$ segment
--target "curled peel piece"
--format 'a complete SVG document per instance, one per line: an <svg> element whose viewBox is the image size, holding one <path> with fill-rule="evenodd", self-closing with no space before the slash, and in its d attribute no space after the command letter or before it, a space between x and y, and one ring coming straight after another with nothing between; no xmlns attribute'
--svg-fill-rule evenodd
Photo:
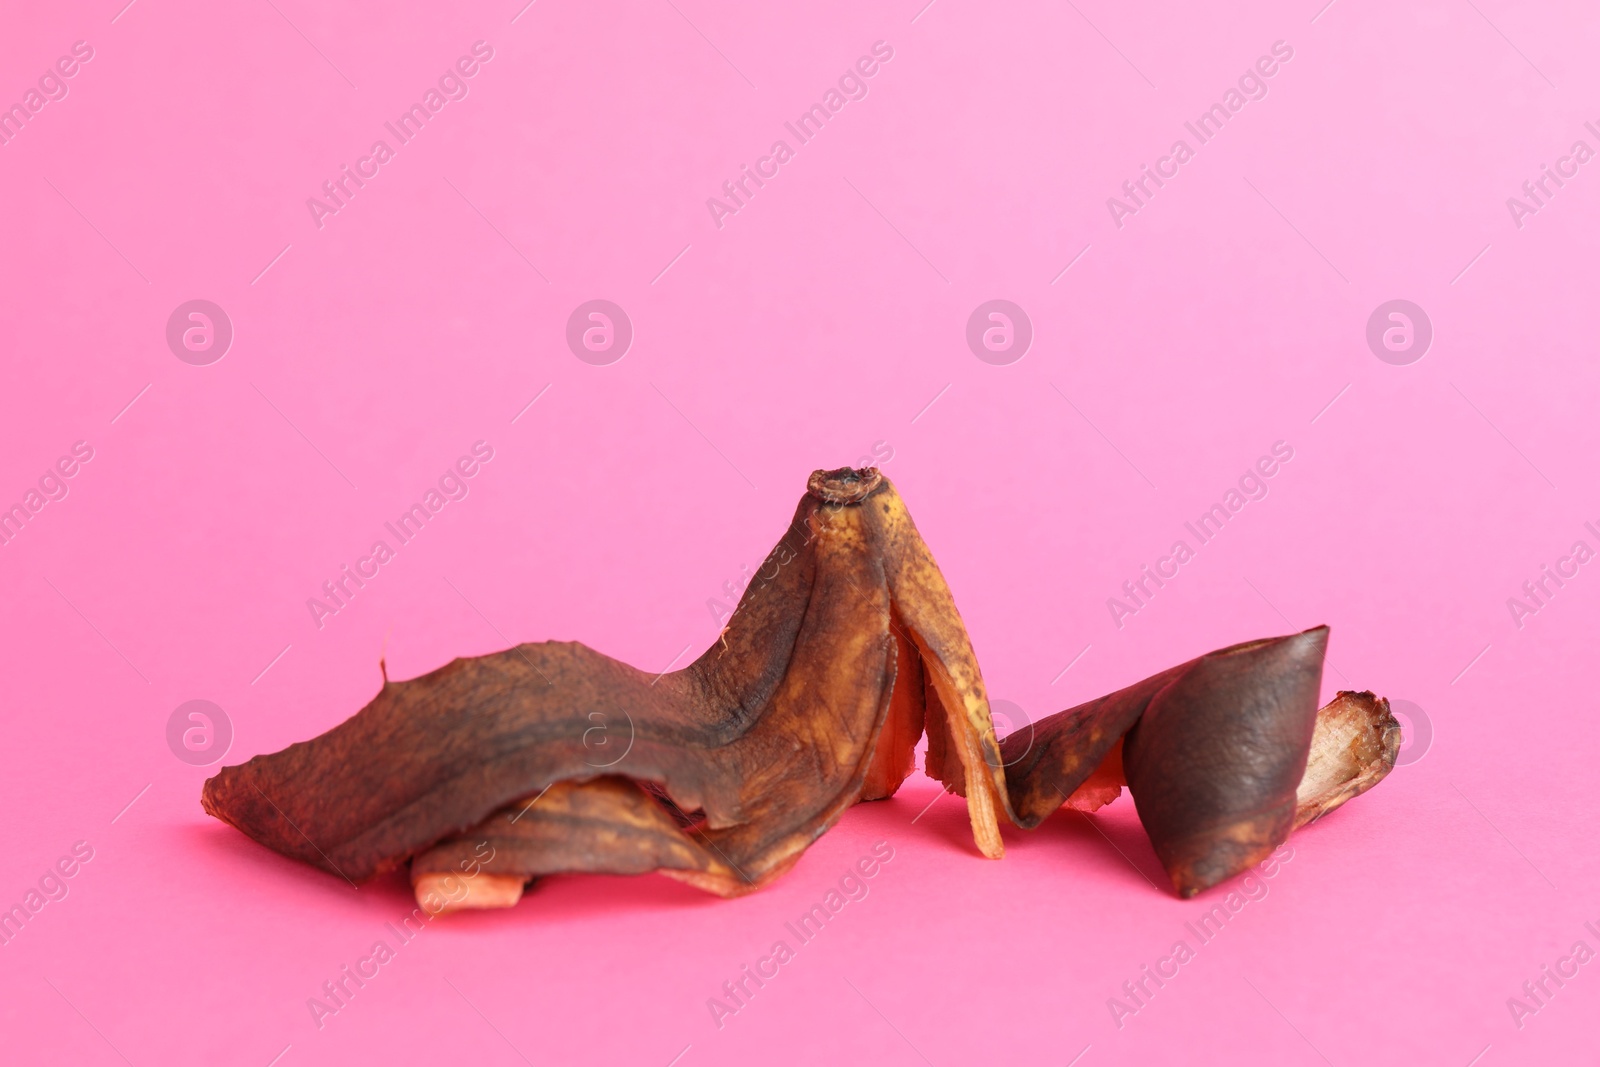
<svg viewBox="0 0 1600 1067"><path fill-rule="evenodd" d="M1187 898L1243 871L1270 854L1296 828L1328 812L1375 785L1392 769L1401 733L1385 702L1368 693L1343 693L1319 711L1316 705L1328 629L1320 627L1299 634L1244 643L1209 653L1102 698L1043 719L1026 735L1012 734L1002 744L1013 805L1021 825L1029 828L1063 805L1088 812L1115 798L1124 783L1130 789L1153 847L1179 894Z"/></svg>
<svg viewBox="0 0 1600 1067"><path fill-rule="evenodd" d="M1297 788L1295 830L1314 821L1379 783L1394 767L1402 741L1402 730L1387 701L1369 692L1340 691L1335 699L1318 711L1306 771Z"/></svg>
<svg viewBox="0 0 1600 1067"><path fill-rule="evenodd" d="M654 677L576 643L545 642L451 663L418 679L385 684L357 715L310 741L224 769L204 784L203 808L274 850L356 881L412 861L419 897L481 841L497 842L480 893L501 900L500 881L571 870L625 873L660 870L724 896L747 892L778 876L853 803L892 794L911 770L911 753L925 728L939 741L928 772L968 797L975 842L986 856L1002 853L997 820L1010 812L980 671L948 588L891 483L875 469L814 473L785 535L768 557L715 644L681 671ZM544 795L513 820L519 802Z"/></svg>
<svg viewBox="0 0 1600 1067"><path fill-rule="evenodd" d="M660 869L722 896L736 896L753 889L708 845L683 832L683 822L635 781L608 775L585 782L558 782L531 800L504 807L464 834L442 841L411 860L411 879L419 901L426 903L431 892L447 911L516 904L525 883L539 876L556 873L642 874ZM516 887L514 896L505 888L512 883Z"/></svg>
<svg viewBox="0 0 1600 1067"><path fill-rule="evenodd" d="M1188 897L1261 861L1286 838L1293 827L1296 789L1304 773L1315 721L1327 627L1320 627L1297 635L1241 645L1198 658L1161 691L1126 737L1123 759L1131 794L1157 854L1179 894Z"/></svg>

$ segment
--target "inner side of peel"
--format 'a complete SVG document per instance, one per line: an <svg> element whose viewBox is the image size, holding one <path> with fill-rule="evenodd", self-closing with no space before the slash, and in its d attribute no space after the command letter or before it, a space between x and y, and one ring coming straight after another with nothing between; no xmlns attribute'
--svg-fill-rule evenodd
<svg viewBox="0 0 1600 1067"><path fill-rule="evenodd" d="M920 636L912 631L926 671L945 713L941 725L962 766L964 794L968 805L969 819L977 848L986 858L999 859L1004 855L1004 846L999 829L998 813L1004 806L995 785L991 768L966 712L962 693L941 660L929 654ZM983 715L988 716L987 700L983 699ZM931 716L927 729L935 729Z"/></svg>

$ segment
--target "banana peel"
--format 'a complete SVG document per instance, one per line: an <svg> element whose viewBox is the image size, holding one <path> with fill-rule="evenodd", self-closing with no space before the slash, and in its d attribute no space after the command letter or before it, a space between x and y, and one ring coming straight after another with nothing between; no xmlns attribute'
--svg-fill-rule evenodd
<svg viewBox="0 0 1600 1067"><path fill-rule="evenodd" d="M1187 898L1262 861L1297 828L1329 812L1375 785L1394 767L1402 733L1386 702L1369 692L1342 692L1323 709L1316 706L1328 630L1325 625L1292 635L1243 643L1214 651L1097 700L1041 720L1033 729L1014 732L1001 743L1017 825L1030 829L1063 805L1087 813L1109 803L1127 786L1157 855L1179 895Z"/></svg>
<svg viewBox="0 0 1600 1067"><path fill-rule="evenodd" d="M220 771L202 789L203 809L279 853L359 883L408 863L418 901L435 910L515 904L526 882L554 872L663 873L722 896L741 896L780 877L853 803L892 796L912 770L917 742L927 736L926 774L965 798L976 848L987 858L1002 856L1001 820L1028 829L1063 805L1089 812L1129 788L1158 854L1180 894L1189 895L1245 869L1300 826L1375 785L1393 765L1400 734L1384 700L1346 692L1321 712L1315 707L1326 628L1212 652L1095 702L1041 720L1026 736L997 741L979 665L949 589L893 485L874 468L814 472L792 520L711 648L680 671L653 676L573 642L541 642L453 662L413 680L389 681L358 714L316 738Z"/></svg>
<svg viewBox="0 0 1600 1067"><path fill-rule="evenodd" d="M720 894L733 895L767 884L861 797L889 796L910 772L912 748L924 730L930 735L929 774L967 794L975 840L984 855L999 857L1006 788L981 674L949 589L893 487L876 470L815 473L785 535L765 561L715 645L681 671L655 677L575 643L544 642L452 663L409 682L389 681L360 713L317 738L221 771L203 787L204 809L279 852L357 881L375 876L559 782L582 785L610 776L648 784L694 821L676 832L689 843L668 849L648 834L638 844L667 870ZM638 800L596 785L593 802L626 805ZM537 826L553 805L533 805L516 825Z"/></svg>

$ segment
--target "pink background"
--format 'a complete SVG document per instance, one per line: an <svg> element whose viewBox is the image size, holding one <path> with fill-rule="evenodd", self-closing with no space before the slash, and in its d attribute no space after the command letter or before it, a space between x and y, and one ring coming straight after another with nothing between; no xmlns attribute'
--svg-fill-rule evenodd
<svg viewBox="0 0 1600 1067"><path fill-rule="evenodd" d="M95 456L0 554L5 742L0 748L0 902L9 907L80 839L95 856L0 954L0 1023L7 1061L56 1064L613 1063L1162 1063L1564 1063L1595 1055L1600 963L1590 963L1519 1029L1505 1002L1600 922L1592 661L1600 578L1591 562L1519 629L1506 601L1600 522L1593 311L1600 163L1590 163L1519 229L1504 201L1600 122L1600 19L1582 4L1474 0L1141 6L1106 3L737 5L694 0L360 4L105 2L14 5L0 40L0 103L16 100L78 39L96 54L1 152L0 503L12 504L79 439ZM812 469L854 463L876 443L954 590L995 696L1042 717L1219 645L1326 622L1334 627L1326 689L1367 687L1426 709L1433 745L1369 795L1293 839L1294 859L1121 1030L1106 1004L1222 896L1173 897L1126 798L1094 821L1062 813L991 863L976 856L961 805L918 775L893 801L854 809L770 891L727 903L658 877L549 879L513 911L438 920L319 1031L305 1003L410 909L402 879L351 888L270 854L199 811L203 769L176 760L163 731L179 703L214 700L234 723L230 764L336 725L374 693L382 654L397 679L517 640L576 639L648 670L686 661L718 632L706 602L773 546ZM831 926L719 1032L705 1003L880 838L896 856ZM480 438L496 457L411 545L320 631L304 604ZM480 38L495 57L340 213L316 227L305 204ZM1118 629L1106 603L1279 439L1295 457L1143 610ZM1267 87L1119 230L1105 204L1278 39L1295 50ZM704 205L879 39L895 57L720 230ZM596 297L624 307L636 336L621 362L592 367L566 348L566 317ZM989 366L965 346L967 315L993 297L1024 307L1036 336L1020 362ZM1390 366L1366 347L1367 316L1395 297L1425 308L1436 336L1420 362ZM236 337L221 361L193 367L166 347L167 316L196 297L225 308Z"/></svg>

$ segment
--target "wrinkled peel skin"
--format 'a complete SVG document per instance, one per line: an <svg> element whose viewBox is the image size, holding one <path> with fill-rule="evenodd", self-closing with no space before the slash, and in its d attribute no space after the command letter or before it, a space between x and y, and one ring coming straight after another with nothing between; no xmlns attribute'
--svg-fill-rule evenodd
<svg viewBox="0 0 1600 1067"><path fill-rule="evenodd" d="M486 872L506 879L573 870L625 873L659 870L724 896L748 892L782 873L857 800L890 795L911 770L911 754L925 725L926 693L940 694L938 729L952 742L938 774L974 797L972 820L980 852L998 856L1004 782L981 675L952 597L891 483L876 470L816 472L786 532L748 588L718 641L686 669L656 677L571 642L543 642L452 663L408 682L389 681L360 713L318 737L222 770L204 784L203 808L271 849L359 882L414 859L413 877L458 870L481 841L495 847ZM680 825L665 805L694 816Z"/></svg>
<svg viewBox="0 0 1600 1067"><path fill-rule="evenodd" d="M683 831L668 811L635 782L620 776L606 776L586 782L557 782L535 800L516 803L501 809L463 835L447 839L415 856L410 867L414 885L422 875L459 874L469 882L481 873L528 878L563 872L638 874L660 869L695 871L732 880L737 876L711 848Z"/></svg>
<svg viewBox="0 0 1600 1067"><path fill-rule="evenodd" d="M1202 656L996 741L979 665L950 590L892 484L874 469L815 472L792 520L712 646L682 671L653 676L573 642L542 642L451 663L409 682L388 681L361 712L318 737L222 770L204 784L203 808L275 851L358 882L408 863L417 900L433 912L511 906L534 879L555 873L664 874L726 898L748 893L779 877L855 802L891 797L912 771L917 742L928 736L925 771L966 801L976 849L992 859L1003 854L1000 820L1031 829L1060 807L1091 813L1129 788L1156 852L1179 894L1188 897L1257 863L1296 829L1372 787L1393 767L1401 736L1385 702L1367 693L1343 693L1319 713L1316 703L1327 628L1237 645Z"/></svg>

